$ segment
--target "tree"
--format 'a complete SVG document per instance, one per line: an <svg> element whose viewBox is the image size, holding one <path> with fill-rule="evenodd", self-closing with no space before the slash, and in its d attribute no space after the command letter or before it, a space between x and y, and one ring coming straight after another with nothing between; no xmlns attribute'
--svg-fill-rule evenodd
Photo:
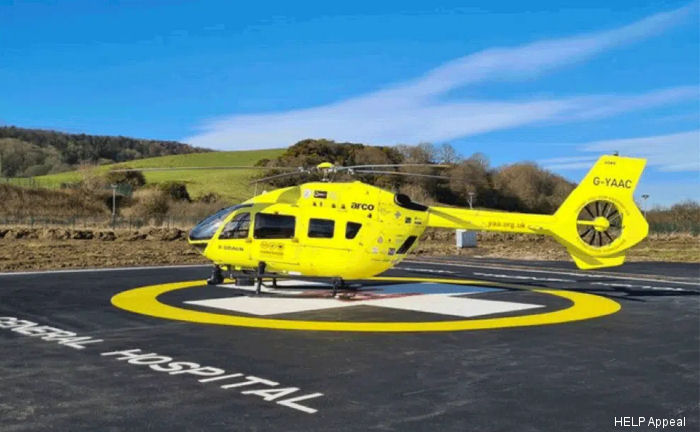
<svg viewBox="0 0 700 432"><path fill-rule="evenodd" d="M378 147L364 146L363 148L357 149L354 153L354 165L378 165L395 164L401 162L401 157L399 153L385 147ZM377 186L392 189L397 188L401 183L400 179L395 176L379 175L366 175L361 179ZM380 170L390 170L390 168L377 168Z"/></svg>
<svg viewBox="0 0 700 432"><path fill-rule="evenodd" d="M37 175L68 170L83 162L94 163L109 161L125 161L150 156L158 156L208 151L172 141L143 140L124 137L96 136L81 134L69 134L48 130L26 129L11 127L0 127L0 150L4 158L6 153L17 153L22 155L16 159L13 155L7 155L12 170L3 169L4 175L15 176Z"/></svg>
<svg viewBox="0 0 700 432"><path fill-rule="evenodd" d="M447 143L444 143L437 148L436 155L436 162L443 164L455 164L460 162L461 158L457 151L455 150L453 146Z"/></svg>
<svg viewBox="0 0 700 432"><path fill-rule="evenodd" d="M475 153L470 158L463 160L448 172L449 178L449 188L455 195L455 197L461 205L466 205L469 201L469 194L473 194L474 199L472 204L489 207L493 205L493 188L491 182L491 174L489 171L488 161L482 153Z"/></svg>
<svg viewBox="0 0 700 432"><path fill-rule="evenodd" d="M573 189L574 185L563 178L548 171L541 169L534 163L519 163L503 167L494 174L493 179L494 189L498 196L498 206L506 210L542 213L553 213Z"/></svg>
<svg viewBox="0 0 700 432"><path fill-rule="evenodd" d="M127 184L131 186L132 190L135 190L145 185L146 181L144 174L140 171L122 171L118 172L114 171L109 171L105 176L107 183L112 184ZM128 169L128 166L123 168Z"/></svg>
<svg viewBox="0 0 700 432"><path fill-rule="evenodd" d="M436 159L436 150L433 144L429 143L421 143L415 146L403 145L398 145L397 148L402 155L405 163L434 163Z"/></svg>
<svg viewBox="0 0 700 432"><path fill-rule="evenodd" d="M57 172L66 167L62 162L59 153L53 148L43 148L37 145L14 138L0 138L0 157L2 157L2 175L6 177L23 177L47 174L53 172Z"/></svg>

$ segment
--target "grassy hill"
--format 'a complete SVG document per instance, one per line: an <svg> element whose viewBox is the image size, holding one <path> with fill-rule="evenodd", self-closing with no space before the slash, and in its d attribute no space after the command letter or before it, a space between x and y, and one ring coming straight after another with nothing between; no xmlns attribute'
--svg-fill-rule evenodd
<svg viewBox="0 0 700 432"><path fill-rule="evenodd" d="M259 171L251 170L178 170L159 172L144 172L148 184L177 181L186 183L189 194L194 199L211 192L217 193L224 199L234 202L249 198L253 195L248 184L250 177ZM116 164L102 165L91 169L102 174L115 167L145 168L176 167L222 166L233 165L253 165L262 158L272 159L284 153L283 149L265 150L237 151L184 154L142 159ZM87 173L83 170L78 170L56 174L41 176L34 179L38 185L53 186L63 183L73 183L81 181Z"/></svg>
<svg viewBox="0 0 700 432"><path fill-rule="evenodd" d="M104 136L81 134L73 134L49 130L19 128L12 126L0 126L0 174L4 177L29 177L69 171L76 168L82 163L107 164L160 156L206 152L209 150L173 141L134 138L119 136Z"/></svg>

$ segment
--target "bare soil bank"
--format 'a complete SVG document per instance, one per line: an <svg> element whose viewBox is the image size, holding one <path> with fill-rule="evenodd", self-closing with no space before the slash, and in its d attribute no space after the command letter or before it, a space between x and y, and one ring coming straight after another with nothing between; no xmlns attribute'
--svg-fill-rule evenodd
<svg viewBox="0 0 700 432"><path fill-rule="evenodd" d="M47 269L130 266L173 264L206 264L207 260L186 243L186 231L176 228L151 228L139 230L106 230L50 228L0 227L0 271L40 270ZM542 260L570 260L565 249L549 238L538 236L514 235L490 233L479 234L478 248L457 250L454 245L454 232L426 232L422 241L412 254L422 256L454 255ZM628 261L647 261L700 262L700 238L685 234L651 235L628 253Z"/></svg>

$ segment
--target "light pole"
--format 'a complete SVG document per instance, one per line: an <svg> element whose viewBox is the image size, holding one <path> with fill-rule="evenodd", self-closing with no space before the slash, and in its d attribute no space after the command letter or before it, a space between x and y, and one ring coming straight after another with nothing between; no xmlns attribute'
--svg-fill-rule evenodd
<svg viewBox="0 0 700 432"><path fill-rule="evenodd" d="M649 199L649 194L642 194L643 204L643 213L645 220L647 217L647 204L646 204L648 197Z"/></svg>
<svg viewBox="0 0 700 432"><path fill-rule="evenodd" d="M112 190L112 228L114 228L116 213L116 196L117 184L111 184L110 186Z"/></svg>

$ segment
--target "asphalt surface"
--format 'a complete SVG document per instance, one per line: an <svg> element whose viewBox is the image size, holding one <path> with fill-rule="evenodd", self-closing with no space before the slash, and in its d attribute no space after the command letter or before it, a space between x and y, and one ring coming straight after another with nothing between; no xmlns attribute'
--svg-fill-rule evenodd
<svg viewBox="0 0 700 432"><path fill-rule="evenodd" d="M546 287L601 295L622 305L618 313L582 321L540 326L429 333L372 333L261 329L184 322L142 315L113 307L109 300L116 294L139 286L202 279L208 275L207 267L180 267L0 275L0 330L0 431L72 430L269 430L494 431L555 431L656 430L647 420L685 418L685 426L664 429L698 431L700 395L700 267L696 264L629 264L613 271L582 273L565 264L491 260L467 261L447 258L433 263L408 261L388 274L398 276L478 279L503 284L504 290L491 294L502 300L536 302L528 288ZM76 333L78 348L11 330L21 320ZM195 363L206 371L223 370L231 378L201 382L208 377L175 371L186 370ZM150 353L173 361L151 366L118 358ZM240 387L221 388L251 377L268 381ZM622 426L623 417L645 417L641 426ZM171 293L161 297L170 304L181 304L188 299ZM294 408L276 402L306 395ZM303 312L303 319L328 316L328 311ZM242 393L247 390L271 389L274 381L279 393ZM209 288L188 290L191 296L209 296ZM373 309L374 315L399 312ZM431 318L416 312L416 321ZM545 308L560 308L567 305L547 304Z"/></svg>

